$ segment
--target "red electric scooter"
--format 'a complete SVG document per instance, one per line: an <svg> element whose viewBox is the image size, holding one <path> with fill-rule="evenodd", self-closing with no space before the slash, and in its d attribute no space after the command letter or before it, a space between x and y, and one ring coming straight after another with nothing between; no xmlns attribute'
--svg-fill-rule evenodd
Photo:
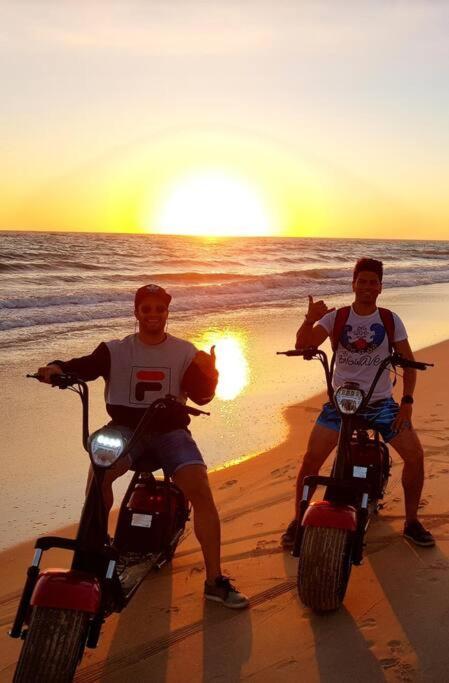
<svg viewBox="0 0 449 683"><path fill-rule="evenodd" d="M412 361L394 353L385 358L379 366L369 391L365 394L356 383L346 383L334 391L332 387L332 372L325 352L314 347L277 353L289 356L300 356L306 360L319 359L324 369L329 400L334 405L341 417L341 425L331 476L309 476L305 478L300 506L300 520L293 549L292 555L299 558L297 578L298 593L302 602L317 613L329 612L339 608L345 596L352 566L361 564L363 556L364 538L372 515L377 513L381 505L379 501L383 498L389 477L391 461L387 446L380 441L379 434L360 414L367 407L380 376L389 366L424 370L432 364ZM317 485L326 486L323 501L310 502Z"/></svg>
<svg viewBox="0 0 449 683"><path fill-rule="evenodd" d="M102 625L109 615L124 608L149 572L170 561L183 534L190 507L182 492L168 478L156 479L153 474L160 466L144 455L137 463L134 474L121 504L113 542L108 535L107 520L101 492L102 480L107 469L128 453L144 434L165 422L170 411L184 411L190 415L210 414L189 406L184 406L171 396L156 400L146 411L128 443L113 426L106 426L89 437L88 420L88 385L71 375L54 375L52 385L75 391L81 397L83 422L82 435L83 445L90 457L93 475L90 482L75 539L48 536L37 539L33 561L27 572L27 578L14 622L9 635L14 638L22 638L24 642L14 676L14 683L37 681L48 683L71 683L86 646L94 649L98 642ZM74 552L70 568L39 570L42 554L50 548L62 548Z"/></svg>

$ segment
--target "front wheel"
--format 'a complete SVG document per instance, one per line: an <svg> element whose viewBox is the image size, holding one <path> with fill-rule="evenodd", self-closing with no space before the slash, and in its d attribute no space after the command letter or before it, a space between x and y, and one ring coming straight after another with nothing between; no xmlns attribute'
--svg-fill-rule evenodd
<svg viewBox="0 0 449 683"><path fill-rule="evenodd" d="M306 526L303 531L299 560L297 580L298 593L302 602L316 612L326 612L333 611L339 608L345 596L351 569L351 550L352 532L343 529Z"/></svg>
<svg viewBox="0 0 449 683"><path fill-rule="evenodd" d="M45 683L71 683L82 655L87 633L89 615L85 612L67 609L58 609L42 607L34 607L28 631L26 635L14 676L13 683L29 683L33 681Z"/></svg>

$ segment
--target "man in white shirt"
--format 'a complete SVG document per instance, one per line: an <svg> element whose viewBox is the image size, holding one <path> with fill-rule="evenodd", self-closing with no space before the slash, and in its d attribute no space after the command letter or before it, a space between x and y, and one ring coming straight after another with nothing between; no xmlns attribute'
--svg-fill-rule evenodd
<svg viewBox="0 0 449 683"><path fill-rule="evenodd" d="M343 325L335 333L337 310L328 308L323 301L314 302L310 295L308 311L297 333L296 348L319 347L330 335L335 352L334 389L347 381L357 382L364 391L368 390L382 360L389 355L391 346L407 359L414 359L403 323L397 315L386 310L377 308L376 301L382 290L383 263L374 259L363 258L358 260L354 269L352 287L355 297ZM392 386L389 373L385 372L379 381L368 406L370 422L381 434L385 442L390 443L403 459L404 464L402 478L405 500L405 515L404 536L415 544L423 546L433 546L435 542L430 532L424 528L418 519L418 509L424 481L424 458L422 446L412 425L413 393L416 382L416 370L407 367L403 372L403 396L399 406L392 397ZM340 424L340 417L332 404L327 403L323 407L310 436L307 448L298 474L296 494L296 516L282 536L282 544L286 549L293 545L299 518L299 506L305 477L318 474L321 467L337 443Z"/></svg>

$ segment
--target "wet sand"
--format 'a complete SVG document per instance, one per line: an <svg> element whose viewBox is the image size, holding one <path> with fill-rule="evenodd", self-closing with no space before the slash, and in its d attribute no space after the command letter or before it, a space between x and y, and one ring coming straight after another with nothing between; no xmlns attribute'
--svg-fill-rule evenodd
<svg viewBox="0 0 449 683"><path fill-rule="evenodd" d="M449 426L447 418L449 365L449 342L444 342L416 353L417 358L435 363L435 368L419 375L414 420L426 452L426 479L421 508L422 520L434 533L437 543L434 549L416 548L402 538L403 510L400 463L396 453L384 509L368 530L365 564L354 568L342 610L325 618L314 615L298 601L295 585L297 561L279 548L279 536L291 517L298 456L304 450L309 431L325 396L319 395L284 410L288 434L282 443L254 459L211 473L211 480L222 521L224 569L251 598L251 609L236 613L216 604L202 602L204 568L200 550L189 525L188 533L171 566L149 576L125 611L107 621L99 648L86 654L76 679L80 682L120 683L128 680L159 682L256 681L262 683L299 680L341 682L351 678L364 681L448 681L449 659L447 636L449 621L449 505L447 493L449 477ZM25 543L0 554L0 621L4 635L11 622L25 570L32 553L32 543ZM10 681L21 644L4 636L0 640L0 682ZM65 563L61 552L47 561L55 566ZM74 534L73 526L60 533Z"/></svg>

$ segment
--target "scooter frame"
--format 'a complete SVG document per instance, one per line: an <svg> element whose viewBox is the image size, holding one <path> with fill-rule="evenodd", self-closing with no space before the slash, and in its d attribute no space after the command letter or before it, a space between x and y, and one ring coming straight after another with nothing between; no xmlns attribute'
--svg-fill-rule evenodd
<svg viewBox="0 0 449 683"><path fill-rule="evenodd" d="M63 609L76 609L90 614L85 647L95 648L98 643L101 627L107 617L114 611L119 612L125 607L153 566L161 566L160 557L146 561L146 569L130 591L124 592L117 573L117 565L120 556L119 550L110 544L107 529L107 518L102 501L102 480L106 469L95 465L89 450L89 429L88 424L89 402L89 391L86 383L70 375L55 375L53 385L63 389L70 389L79 394L82 404L82 443L91 460L93 473L88 488L75 539L55 536L44 536L36 540L33 560L27 571L27 577L15 617L9 635L14 638L25 638L32 608L36 606ZM41 573L40 566L43 553L52 548L69 550L74 552L70 569L47 569ZM121 456L125 457L146 429L157 401L148 408ZM148 459L142 458L142 467L137 468L122 501L120 510L126 505L140 475L148 470ZM209 414L190 406L186 408L191 415ZM177 488L185 503L186 509L184 525L188 518L188 508L182 492ZM175 485L165 478L164 483L177 489ZM160 467L156 464L149 473ZM36 374L27 376L37 378Z"/></svg>

